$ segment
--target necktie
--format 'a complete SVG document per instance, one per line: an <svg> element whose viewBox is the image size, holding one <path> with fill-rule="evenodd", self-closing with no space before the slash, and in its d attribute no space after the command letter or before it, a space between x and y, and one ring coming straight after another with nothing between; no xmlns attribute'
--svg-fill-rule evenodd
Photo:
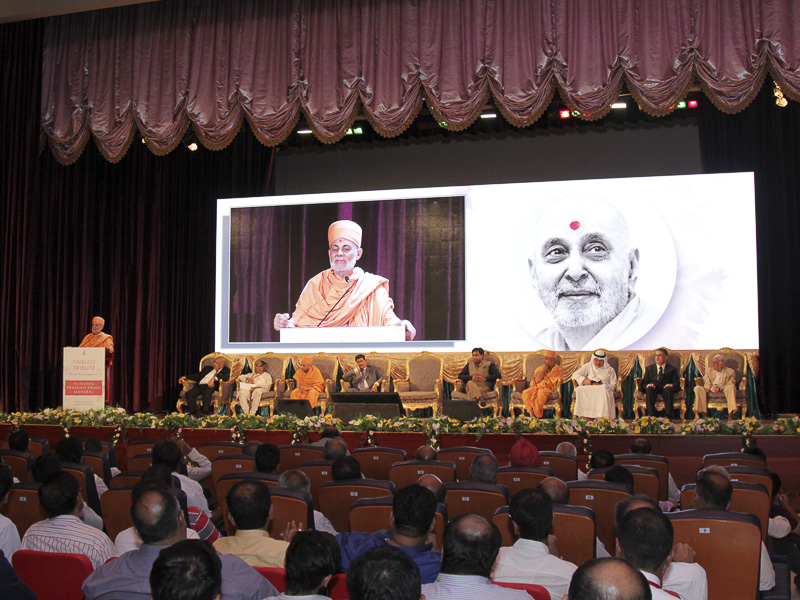
<svg viewBox="0 0 800 600"><path fill-rule="evenodd" d="M360 389L362 390L366 389L366 381L365 370L361 370L361 376Z"/></svg>
<svg viewBox="0 0 800 600"><path fill-rule="evenodd" d="M662 379L663 373L663 367L659 365L657 379L660 381Z"/></svg>

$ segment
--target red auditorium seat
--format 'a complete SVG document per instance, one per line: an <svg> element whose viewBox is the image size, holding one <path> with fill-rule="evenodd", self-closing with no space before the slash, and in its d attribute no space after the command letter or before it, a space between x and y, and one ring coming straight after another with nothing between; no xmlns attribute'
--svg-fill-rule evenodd
<svg viewBox="0 0 800 600"><path fill-rule="evenodd" d="M19 550L13 554L13 567L25 584L35 592L38 600L84 600L81 587L85 579L94 571L89 559L81 554L52 553L27 550Z"/></svg>

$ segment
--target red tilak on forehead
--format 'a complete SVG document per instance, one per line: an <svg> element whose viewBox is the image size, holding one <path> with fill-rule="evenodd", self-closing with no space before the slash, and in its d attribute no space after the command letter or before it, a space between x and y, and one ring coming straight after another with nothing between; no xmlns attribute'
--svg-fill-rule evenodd
<svg viewBox="0 0 800 600"><path fill-rule="evenodd" d="M579 221L572 221L569 226L573 230L575 230L579 229L581 225Z"/></svg>

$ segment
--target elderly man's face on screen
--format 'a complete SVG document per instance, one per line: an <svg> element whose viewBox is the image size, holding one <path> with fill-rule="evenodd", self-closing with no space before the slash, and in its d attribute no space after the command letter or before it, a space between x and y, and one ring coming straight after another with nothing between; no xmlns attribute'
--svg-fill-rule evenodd
<svg viewBox="0 0 800 600"><path fill-rule="evenodd" d="M584 327L596 333L620 313L634 295L638 268L638 250L630 246L626 224L618 211L603 201L589 198L555 201L541 215L535 226L533 235L534 249L529 264L531 276L540 298L560 328L569 329Z"/></svg>
<svg viewBox="0 0 800 600"><path fill-rule="evenodd" d="M356 265L356 261L360 259L362 255L362 249L355 245L354 241L340 238L331 243L329 250L330 265L336 276L340 278L351 275Z"/></svg>

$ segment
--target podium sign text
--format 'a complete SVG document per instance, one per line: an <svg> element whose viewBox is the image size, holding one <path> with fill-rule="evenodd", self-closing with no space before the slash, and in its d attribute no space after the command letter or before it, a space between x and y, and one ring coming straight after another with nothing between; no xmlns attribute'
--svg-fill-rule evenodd
<svg viewBox="0 0 800 600"><path fill-rule="evenodd" d="M106 368L105 361L105 348L84 348L64 347L63 367L63 407L74 410L83 411L94 409L102 409L105 405Z"/></svg>

